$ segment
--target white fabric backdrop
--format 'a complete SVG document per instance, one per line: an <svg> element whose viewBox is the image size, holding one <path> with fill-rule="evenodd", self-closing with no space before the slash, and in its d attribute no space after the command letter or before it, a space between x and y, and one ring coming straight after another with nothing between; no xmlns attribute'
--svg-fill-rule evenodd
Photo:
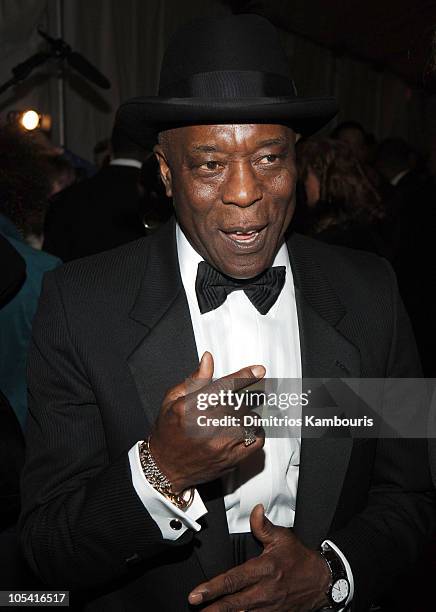
<svg viewBox="0 0 436 612"><path fill-rule="evenodd" d="M160 63L168 36L181 24L197 16L228 13L230 9L216 0L67 0L0 0L0 71L2 82L9 78L11 68L45 46L35 31L38 25L57 37L57 11L60 4L63 12L62 27L64 39L76 50L82 53L110 79L113 87L107 91L96 88L72 71L67 71L65 78L65 131L67 147L91 160L94 143L109 135L115 111L121 101L136 95L152 95L156 93ZM336 57L332 52L301 37L280 32L290 61L290 71L302 95L333 94L339 98L341 110L338 120L354 119L362 122L368 130L380 137L391 135L404 136L417 146L425 146L436 132L434 99L417 92L410 92L401 80L386 72L378 72L367 64L345 57ZM58 75L54 63L40 69L25 83L2 95L0 99L0 120L4 119L8 110L34 107L41 112L50 112L54 118L53 140L59 142L59 119Z"/></svg>

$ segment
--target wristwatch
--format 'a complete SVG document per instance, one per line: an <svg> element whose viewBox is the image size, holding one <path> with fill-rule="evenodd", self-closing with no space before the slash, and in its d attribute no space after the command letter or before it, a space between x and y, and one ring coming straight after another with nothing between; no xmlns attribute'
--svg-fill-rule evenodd
<svg viewBox="0 0 436 612"><path fill-rule="evenodd" d="M327 593L326 594L329 600L329 606L322 608L324 610L339 610L344 607L344 605L350 593L350 585L345 568L340 558L330 545L328 543L324 542L321 546L319 551L329 567L331 575L331 582Z"/></svg>

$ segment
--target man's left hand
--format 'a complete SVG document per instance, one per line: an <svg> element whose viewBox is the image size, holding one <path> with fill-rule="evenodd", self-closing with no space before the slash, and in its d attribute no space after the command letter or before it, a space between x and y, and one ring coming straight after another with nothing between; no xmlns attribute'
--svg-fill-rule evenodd
<svg viewBox="0 0 436 612"><path fill-rule="evenodd" d="M261 555L242 564L196 587L189 595L189 602L195 606L210 601L215 602L205 608L203 612L237 612L254 609L263 612L308 612L328 605L327 592L331 577L327 564L319 553L304 546L290 529L273 525L265 516L263 506L259 504L252 511L250 521L252 533L262 543L264 549Z"/></svg>

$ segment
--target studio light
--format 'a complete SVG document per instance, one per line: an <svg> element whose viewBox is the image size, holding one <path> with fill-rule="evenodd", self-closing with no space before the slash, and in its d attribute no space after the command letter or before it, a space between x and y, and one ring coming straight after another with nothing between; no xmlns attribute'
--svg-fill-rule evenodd
<svg viewBox="0 0 436 612"><path fill-rule="evenodd" d="M24 128L29 131L36 129L40 123L40 115L36 111L32 110L26 110L22 115L19 121Z"/></svg>
<svg viewBox="0 0 436 612"><path fill-rule="evenodd" d="M28 131L32 131L38 128L48 132L51 128L51 116L46 114L41 114L33 109L27 109L29 110L22 111L14 110L9 112L7 116L7 122L10 124L16 124Z"/></svg>

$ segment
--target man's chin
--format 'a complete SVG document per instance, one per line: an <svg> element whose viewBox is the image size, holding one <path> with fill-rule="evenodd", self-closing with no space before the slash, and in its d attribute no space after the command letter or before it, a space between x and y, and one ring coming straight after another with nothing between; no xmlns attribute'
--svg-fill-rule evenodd
<svg viewBox="0 0 436 612"><path fill-rule="evenodd" d="M230 265L218 265L211 264L216 268L225 275L235 279L236 280L247 280L258 276L263 273L266 269L270 267L270 264L266 263L260 263L250 266L237 267Z"/></svg>
<svg viewBox="0 0 436 612"><path fill-rule="evenodd" d="M255 251L234 250L224 241L224 245L220 240L215 249L211 249L209 244L209 251L205 259L209 264L222 273L237 280L244 280L256 277L272 266L276 253L269 248L267 253L264 246Z"/></svg>

